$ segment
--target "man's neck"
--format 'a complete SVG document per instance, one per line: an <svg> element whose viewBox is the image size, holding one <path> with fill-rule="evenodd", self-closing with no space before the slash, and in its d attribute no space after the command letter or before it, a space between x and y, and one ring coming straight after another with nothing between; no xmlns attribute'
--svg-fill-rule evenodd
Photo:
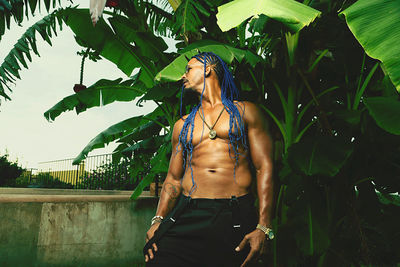
<svg viewBox="0 0 400 267"><path fill-rule="evenodd" d="M218 86L214 85L211 85L207 83L206 86L202 99L202 107L205 108L212 108L221 104L222 104L221 93L221 89L218 83Z"/></svg>

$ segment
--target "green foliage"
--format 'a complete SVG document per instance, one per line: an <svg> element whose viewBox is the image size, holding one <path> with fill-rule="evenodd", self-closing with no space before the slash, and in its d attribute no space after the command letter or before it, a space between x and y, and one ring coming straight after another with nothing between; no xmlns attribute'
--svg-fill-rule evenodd
<svg viewBox="0 0 400 267"><path fill-rule="evenodd" d="M122 82L122 78L113 81L102 79L85 89L67 97L66 97L43 114L50 121L54 120L57 117L63 112L75 109L77 114L81 113L89 108L106 105L116 101L131 101L145 92L143 88L145 85L135 84L135 80L127 80Z"/></svg>
<svg viewBox="0 0 400 267"><path fill-rule="evenodd" d="M12 17L17 24L22 24L25 15L26 19L29 19L29 15L34 16L36 11L41 11L41 7L45 6L47 12L49 12L50 8L55 8L61 5L61 0L46 0L42 1L38 0L0 0L0 40L6 29L10 29L10 21Z"/></svg>
<svg viewBox="0 0 400 267"><path fill-rule="evenodd" d="M89 152L96 148L100 148L105 146L107 144L118 139L125 143L126 140L122 141L121 139L129 135L141 132L146 130L146 128L139 128L149 121L152 121L163 127L162 119L158 117L160 114L160 109L156 109L151 113L145 116L139 116L130 118L125 120L110 127L95 137L90 142L74 160L73 164L75 165L80 163L87 156Z"/></svg>
<svg viewBox="0 0 400 267"><path fill-rule="evenodd" d="M21 70L20 63L23 67L28 68L25 56L31 63L32 59L31 52L39 56L40 56L36 46L36 33L39 33L43 40L44 40L50 45L52 45L51 41L52 33L57 34L57 23L61 31L62 29L62 20L60 16L61 8L48 15L27 29L26 31L14 46L14 47L5 58L0 67L0 95L7 99L11 98L6 94L5 89L6 88L10 91L12 90L7 83L14 82L16 78L20 79L19 71ZM1 14L0 12L0 21L2 21ZM0 24L0 34L1 32L1 22Z"/></svg>
<svg viewBox="0 0 400 267"><path fill-rule="evenodd" d="M15 181L15 186L19 188L24 188L29 186L30 184L30 177L31 179L30 175L23 175L22 173L22 175L18 177Z"/></svg>
<svg viewBox="0 0 400 267"><path fill-rule="evenodd" d="M79 113L91 107L116 101L131 101L141 95L141 101L154 101L159 107L145 116L137 116L113 125L92 139L74 161L77 165L88 153L113 141L119 143L112 158L115 165L125 156L132 159L130 177L143 177L131 198L136 198L154 178L165 174L170 154L171 129L179 116L179 104L178 81L187 62L185 55L189 57L197 53L196 49L216 52L228 63L244 99L257 103L271 121L270 130L275 142L276 206L273 223L277 233L271 245L271 256L274 266L394 266L400 262L400 253L397 238L400 234L399 228L400 156L399 120L397 115L399 107L396 76L398 65L399 22L400 12L397 1L358 0L322 1L258 1L260 9L251 1L183 1L175 12L141 1L123 1L114 13L108 12L109 18L101 19L95 29L91 24L87 10L71 9L63 11L61 16L76 35L81 45L91 49L112 62L129 77L136 67L140 69L138 76L114 81L100 81L87 89L64 99L45 114L54 120L61 112L74 109ZM159 36L171 36L176 42L177 52L165 53L166 46ZM184 99L183 113L190 109L190 99ZM131 89L117 87L126 82ZM341 11L347 20L339 16Z"/></svg>
<svg viewBox="0 0 400 267"><path fill-rule="evenodd" d="M55 177L54 177L49 173L40 173L31 178L34 183L34 187L43 188L54 188L73 189L73 185L71 183L67 183L62 181Z"/></svg>
<svg viewBox="0 0 400 267"><path fill-rule="evenodd" d="M398 45L398 37L400 33L399 25L400 23L400 5L399 1L393 0L388 1L372 0L359 0L353 5L341 13L345 15L348 25L350 29L370 57L380 60L383 64L386 72L400 93L400 68L398 63L400 59L400 48Z"/></svg>
<svg viewBox="0 0 400 267"><path fill-rule="evenodd" d="M133 177L130 172L131 172L133 168L126 168L131 163L127 160L116 163L105 163L94 170L87 173L82 177L80 182L76 186L76 188L80 188L98 190L132 190L137 183L134 179L138 180L144 173L139 173Z"/></svg>
<svg viewBox="0 0 400 267"><path fill-rule="evenodd" d="M383 129L393 134L400 135L400 121L397 115L400 110L400 102L397 98L391 97L370 97L363 100L370 114L375 120L378 125Z"/></svg>
<svg viewBox="0 0 400 267"><path fill-rule="evenodd" d="M0 156L0 186L15 186L16 182L16 178L17 178L21 175L24 170L23 168L18 165L18 162L13 162L9 160L9 156L6 152L6 154Z"/></svg>
<svg viewBox="0 0 400 267"><path fill-rule="evenodd" d="M305 138L300 142L292 145L288 151L288 159L291 167L301 173L303 173L309 176L319 174L329 176L335 176L343 166L351 154L353 148L350 142L337 137L338 138L323 136L319 136L315 138Z"/></svg>
<svg viewBox="0 0 400 267"><path fill-rule="evenodd" d="M127 75L130 76L134 68L141 67L141 73L138 78L148 87L152 87L154 83L153 81L155 65L153 64L158 61L153 61L146 56L159 54L167 48L162 39L152 38L150 33L139 34L141 29L136 29L136 24L132 23L129 19L115 15L115 19L109 20L115 31L101 18L97 23L95 28L93 26L87 9L68 9L63 13L65 22L78 37L83 40L93 49L99 52L100 55L114 63ZM129 43L133 41L141 44L156 40L164 45L156 47L149 45L142 46L139 50L137 45L133 46ZM147 51L144 56L143 51Z"/></svg>
<svg viewBox="0 0 400 267"><path fill-rule="evenodd" d="M236 0L218 7L218 15L217 13L218 25L221 29L221 30L226 31L237 26L250 17L257 16L263 14L284 24L290 29L297 32L312 22L321 12L310 7L293 0L276 1L272 0Z"/></svg>
<svg viewBox="0 0 400 267"><path fill-rule="evenodd" d="M190 32L195 32L199 31L203 24L201 17L208 17L211 13L207 10L210 2L206 1L184 0L179 6L175 12L173 30L173 34L182 34Z"/></svg>
<svg viewBox="0 0 400 267"><path fill-rule="evenodd" d="M164 82L169 81L178 81L183 74L187 61L186 57L190 58L198 53L197 48L201 51L213 51L222 58L225 62L230 63L235 59L239 62L245 61L249 63L254 67L261 59L249 51L243 50L238 49L230 46L218 43L214 41L203 40L188 46L180 51L181 55L173 61L155 76L155 80Z"/></svg>

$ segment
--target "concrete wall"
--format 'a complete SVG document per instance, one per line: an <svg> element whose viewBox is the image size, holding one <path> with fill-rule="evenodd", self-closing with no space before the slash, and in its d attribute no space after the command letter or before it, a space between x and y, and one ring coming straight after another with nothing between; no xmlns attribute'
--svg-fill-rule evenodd
<svg viewBox="0 0 400 267"><path fill-rule="evenodd" d="M61 190L53 189L18 189L0 188L0 266L135 266L143 262L142 249L146 232L149 226L150 219L154 215L157 202L156 198L144 196L136 201L128 200L132 192L128 191Z"/></svg>

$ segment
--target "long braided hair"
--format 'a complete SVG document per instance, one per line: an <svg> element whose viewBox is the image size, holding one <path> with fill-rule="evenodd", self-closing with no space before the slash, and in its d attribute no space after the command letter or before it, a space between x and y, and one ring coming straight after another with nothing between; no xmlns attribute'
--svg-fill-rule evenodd
<svg viewBox="0 0 400 267"><path fill-rule="evenodd" d="M204 117L204 112L202 108L202 100L205 89L206 71L206 67L210 66L212 70L216 72L221 89L221 99L224 106L230 117L229 124L229 154L232 159L232 150L233 152L233 159L235 160L234 173L234 181L235 179L235 173L240 153L239 152L239 145L243 146L247 151L246 134L243 120L244 108L241 115L233 100L238 100L239 96L239 92L233 80L233 77L224 61L217 55L211 52L202 52L192 57L204 64L204 83L202 92L200 98L200 103L193 108L185 120L181 131L179 135L179 141L176 148L177 153L180 151L179 146L181 146L183 154L183 164L184 172L186 172L186 160L191 172L192 186L188 196L190 196L197 187L196 183L194 179L193 170L191 163L192 159L193 145L192 140L193 140L194 118L200 107ZM182 103L184 91L184 86L182 86L180 106L180 114L182 119Z"/></svg>

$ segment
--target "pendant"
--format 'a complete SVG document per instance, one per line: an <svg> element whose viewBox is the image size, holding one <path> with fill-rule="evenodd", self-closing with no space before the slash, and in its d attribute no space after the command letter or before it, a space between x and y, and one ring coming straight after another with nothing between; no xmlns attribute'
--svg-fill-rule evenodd
<svg viewBox="0 0 400 267"><path fill-rule="evenodd" d="M209 138L211 139L215 139L217 135L216 131L213 129L212 128L209 132Z"/></svg>

